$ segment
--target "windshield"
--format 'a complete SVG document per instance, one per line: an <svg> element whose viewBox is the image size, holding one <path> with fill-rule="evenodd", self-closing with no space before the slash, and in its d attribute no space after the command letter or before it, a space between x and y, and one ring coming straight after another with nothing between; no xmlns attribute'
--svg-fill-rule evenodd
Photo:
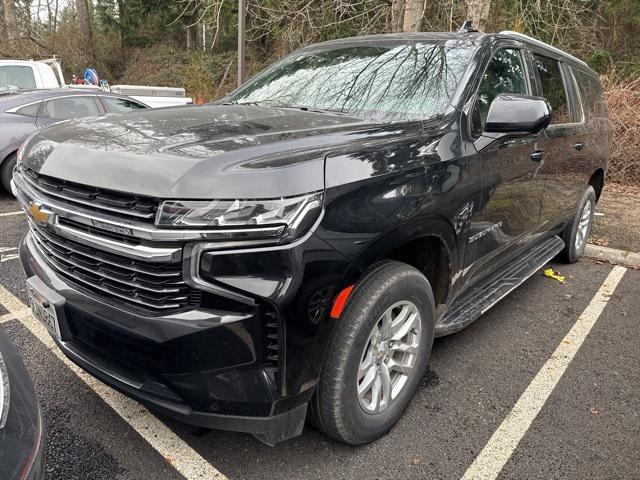
<svg viewBox="0 0 640 480"><path fill-rule="evenodd" d="M370 44L339 48L296 52L273 66L239 89L230 99L236 103L256 103L279 107L297 107L344 112L358 117L378 119L387 121L425 119L443 113L453 94L460 78L474 51L475 44L462 40L451 40L428 43Z"/></svg>
<svg viewBox="0 0 640 480"><path fill-rule="evenodd" d="M4 65L0 65L0 91L18 88L23 89L31 89L36 88L36 85L33 71L31 67L27 66Z"/></svg>

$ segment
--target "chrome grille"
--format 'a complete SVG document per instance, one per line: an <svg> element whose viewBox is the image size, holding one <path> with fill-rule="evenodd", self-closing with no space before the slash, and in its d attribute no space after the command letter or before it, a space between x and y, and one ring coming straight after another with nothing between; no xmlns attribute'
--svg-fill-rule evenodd
<svg viewBox="0 0 640 480"><path fill-rule="evenodd" d="M165 311L200 305L200 292L189 287L183 280L181 262L167 263L157 263L145 262L114 254L85 245L61 236L48 228L38 226L29 221L32 237L42 256L54 270L69 280L89 290L96 291L148 310Z"/></svg>
<svg viewBox="0 0 640 480"><path fill-rule="evenodd" d="M85 208L89 207L90 209L132 218L138 221L153 223L159 202L152 198L134 195L129 195L99 188L82 185L40 174L23 166L19 166L21 178L32 188L46 195L62 200L71 204L81 205Z"/></svg>

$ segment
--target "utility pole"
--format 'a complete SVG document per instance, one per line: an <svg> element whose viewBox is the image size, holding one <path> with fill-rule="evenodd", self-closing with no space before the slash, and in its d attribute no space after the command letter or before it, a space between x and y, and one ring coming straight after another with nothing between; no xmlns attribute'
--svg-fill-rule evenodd
<svg viewBox="0 0 640 480"><path fill-rule="evenodd" d="M238 87L244 82L245 74L245 12L246 8L245 4L246 0L238 0Z"/></svg>

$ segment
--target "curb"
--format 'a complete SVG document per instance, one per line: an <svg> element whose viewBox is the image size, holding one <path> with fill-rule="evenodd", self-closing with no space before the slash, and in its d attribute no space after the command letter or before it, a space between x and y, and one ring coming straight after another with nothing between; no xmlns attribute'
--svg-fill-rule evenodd
<svg viewBox="0 0 640 480"><path fill-rule="evenodd" d="M589 244L585 247L584 255L588 257L606 261L611 263L623 265L631 267L640 267L640 253L636 253L612 248Z"/></svg>

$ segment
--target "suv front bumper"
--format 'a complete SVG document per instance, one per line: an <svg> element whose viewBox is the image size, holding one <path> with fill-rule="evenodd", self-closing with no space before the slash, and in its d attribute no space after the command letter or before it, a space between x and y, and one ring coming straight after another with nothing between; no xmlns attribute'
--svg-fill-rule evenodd
<svg viewBox="0 0 640 480"><path fill-rule="evenodd" d="M27 278L38 277L42 289L55 292L51 298L62 298L56 306L62 338L53 338L63 352L75 363L105 383L156 411L190 424L211 428L251 433L263 442L272 445L300 434L305 421L307 405L312 389L292 397L282 397L279 392L277 374L264 358L264 313L259 305L239 312L201 308L160 316L131 312L66 281L55 273L43 260L29 233L20 245L20 259Z"/></svg>

